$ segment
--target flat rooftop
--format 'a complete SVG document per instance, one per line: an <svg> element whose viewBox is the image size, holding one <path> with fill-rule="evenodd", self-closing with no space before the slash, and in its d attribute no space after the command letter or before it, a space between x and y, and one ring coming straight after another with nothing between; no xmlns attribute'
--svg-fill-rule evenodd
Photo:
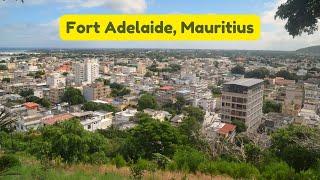
<svg viewBox="0 0 320 180"><path fill-rule="evenodd" d="M224 84L227 85L237 85L246 87L250 87L263 82L263 80L259 79L247 78L243 78L241 79L237 79L239 80L231 81Z"/></svg>

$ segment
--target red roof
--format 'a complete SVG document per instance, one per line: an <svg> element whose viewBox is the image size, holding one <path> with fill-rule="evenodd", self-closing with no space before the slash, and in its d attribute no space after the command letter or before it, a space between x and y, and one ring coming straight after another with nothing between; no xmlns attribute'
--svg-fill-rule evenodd
<svg viewBox="0 0 320 180"><path fill-rule="evenodd" d="M72 119L74 116L68 113L64 113L66 114L61 114L50 117L43 119L43 123L46 125L52 125L58 122L60 122Z"/></svg>
<svg viewBox="0 0 320 180"><path fill-rule="evenodd" d="M219 128L219 133L223 134L227 134L235 130L236 128L236 126L231 124L226 123L220 130Z"/></svg>
<svg viewBox="0 0 320 180"><path fill-rule="evenodd" d="M61 66L57 68L57 71L62 72L69 72L71 69L70 65L64 64L65 65L61 65Z"/></svg>
<svg viewBox="0 0 320 180"><path fill-rule="evenodd" d="M38 109L39 108L39 104L32 102L26 102L28 103L24 103L24 106L28 109Z"/></svg>
<svg viewBox="0 0 320 180"><path fill-rule="evenodd" d="M164 86L160 88L160 90L167 91L174 90L174 87L170 86Z"/></svg>

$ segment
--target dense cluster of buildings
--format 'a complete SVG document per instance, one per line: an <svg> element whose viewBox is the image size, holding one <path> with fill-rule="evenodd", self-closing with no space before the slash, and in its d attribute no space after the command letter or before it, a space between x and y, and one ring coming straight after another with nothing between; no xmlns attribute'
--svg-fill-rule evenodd
<svg viewBox="0 0 320 180"><path fill-rule="evenodd" d="M130 58L102 56L96 58L85 55L75 58L63 56L59 54L52 55L11 53L0 55L1 68L0 73L0 107L15 115L18 119L15 126L18 131L24 131L65 121L75 118L79 119L84 128L89 131L94 131L98 129L105 129L113 125L123 129L131 128L135 126L133 119L138 112L137 103L142 93L150 93L155 97L160 107L176 103L180 98L184 100L185 105L199 107L205 112L203 131L209 138L222 137L233 139L236 133L236 124L243 123L251 134L259 133L266 134L271 131L296 123L314 127L318 127L320 122L319 112L320 92L320 71L311 70L319 67L319 63L313 64L307 60L280 59L277 66L271 66L273 59L266 60L259 57L241 58L228 57L198 58L181 58L167 57L166 61L159 61L149 58ZM67 86L80 90L86 102L113 106L118 112L109 112L105 110L89 111L82 110L83 104L73 105L68 104L61 100ZM298 76L309 77L296 80L291 80L283 77L269 76L262 79L254 78L244 78L244 75L233 74L229 71L239 63L248 71L261 67L268 69L272 75L281 70L285 70ZM143 112L160 121L169 121L176 126L184 120L184 114L171 114L163 109L145 109ZM281 105L281 109L277 112L263 113L263 107L265 100ZM38 101L31 101L26 97L21 95L21 91L32 89L32 96L41 100L45 99L52 105L46 107ZM115 96L114 90L110 86L113 82L129 90L128 92L122 95ZM219 89L221 93L213 96L212 87ZM180 67L175 70L172 65ZM305 67L306 61L309 66Z"/></svg>

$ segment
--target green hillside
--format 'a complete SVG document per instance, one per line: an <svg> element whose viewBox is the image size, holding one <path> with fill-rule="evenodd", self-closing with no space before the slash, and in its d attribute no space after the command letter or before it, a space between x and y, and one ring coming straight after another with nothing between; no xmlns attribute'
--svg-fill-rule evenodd
<svg viewBox="0 0 320 180"><path fill-rule="evenodd" d="M303 49L298 49L296 52L300 54L314 55L319 56L320 56L320 46L310 46L312 47L301 48Z"/></svg>

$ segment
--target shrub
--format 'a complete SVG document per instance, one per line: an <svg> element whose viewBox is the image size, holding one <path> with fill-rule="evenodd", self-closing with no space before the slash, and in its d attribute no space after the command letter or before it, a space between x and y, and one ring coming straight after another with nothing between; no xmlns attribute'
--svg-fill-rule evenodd
<svg viewBox="0 0 320 180"><path fill-rule="evenodd" d="M250 179L254 178L255 179L259 177L260 175L259 171L253 166L249 164L245 163L240 163L221 161L214 161L207 163L203 163L199 165L199 170L204 173L214 175L218 175L225 174L230 176L236 179L244 178L246 179Z"/></svg>
<svg viewBox="0 0 320 180"><path fill-rule="evenodd" d="M185 146L183 146L178 149L174 155L173 159L176 164L177 169L179 170L195 172L198 170L198 166L203 162L206 160L206 156L203 153L196 150L192 148Z"/></svg>
<svg viewBox="0 0 320 180"><path fill-rule="evenodd" d="M20 166L21 162L20 164L19 158L18 160L15 156L9 155L5 155L1 157L0 158L0 172L2 172L6 170L16 166Z"/></svg>
<svg viewBox="0 0 320 180"><path fill-rule="evenodd" d="M97 164L106 162L107 158L105 152L107 144L106 140L101 134L89 132L83 129L83 127L78 120L75 119L50 126L47 126L41 129L41 141L34 144L33 148L29 152L35 155L40 159L42 158L49 159L53 159L60 156L65 163L88 162Z"/></svg>
<svg viewBox="0 0 320 180"><path fill-rule="evenodd" d="M135 179L142 179L144 171L146 171L155 172L157 167L158 166L154 163L143 159L139 159L136 164L131 165L130 169L131 171L131 176Z"/></svg>
<svg viewBox="0 0 320 180"><path fill-rule="evenodd" d="M154 153L153 155L153 159L156 163L158 166L158 168L165 169L165 167L167 167L171 160L167 157L159 153Z"/></svg>
<svg viewBox="0 0 320 180"><path fill-rule="evenodd" d="M122 155L119 155L119 154L114 158L114 162L117 168L120 168L125 166L126 164L126 162Z"/></svg>
<svg viewBox="0 0 320 180"><path fill-rule="evenodd" d="M262 176L267 179L275 179L280 180L293 179L294 177L295 172L289 165L284 162L274 162L276 163L271 163L264 167L263 169Z"/></svg>
<svg viewBox="0 0 320 180"><path fill-rule="evenodd" d="M104 152L102 151L100 152L96 152L91 155L90 155L89 159L90 157L90 163L95 164L104 164L108 162L109 160L106 156Z"/></svg>

